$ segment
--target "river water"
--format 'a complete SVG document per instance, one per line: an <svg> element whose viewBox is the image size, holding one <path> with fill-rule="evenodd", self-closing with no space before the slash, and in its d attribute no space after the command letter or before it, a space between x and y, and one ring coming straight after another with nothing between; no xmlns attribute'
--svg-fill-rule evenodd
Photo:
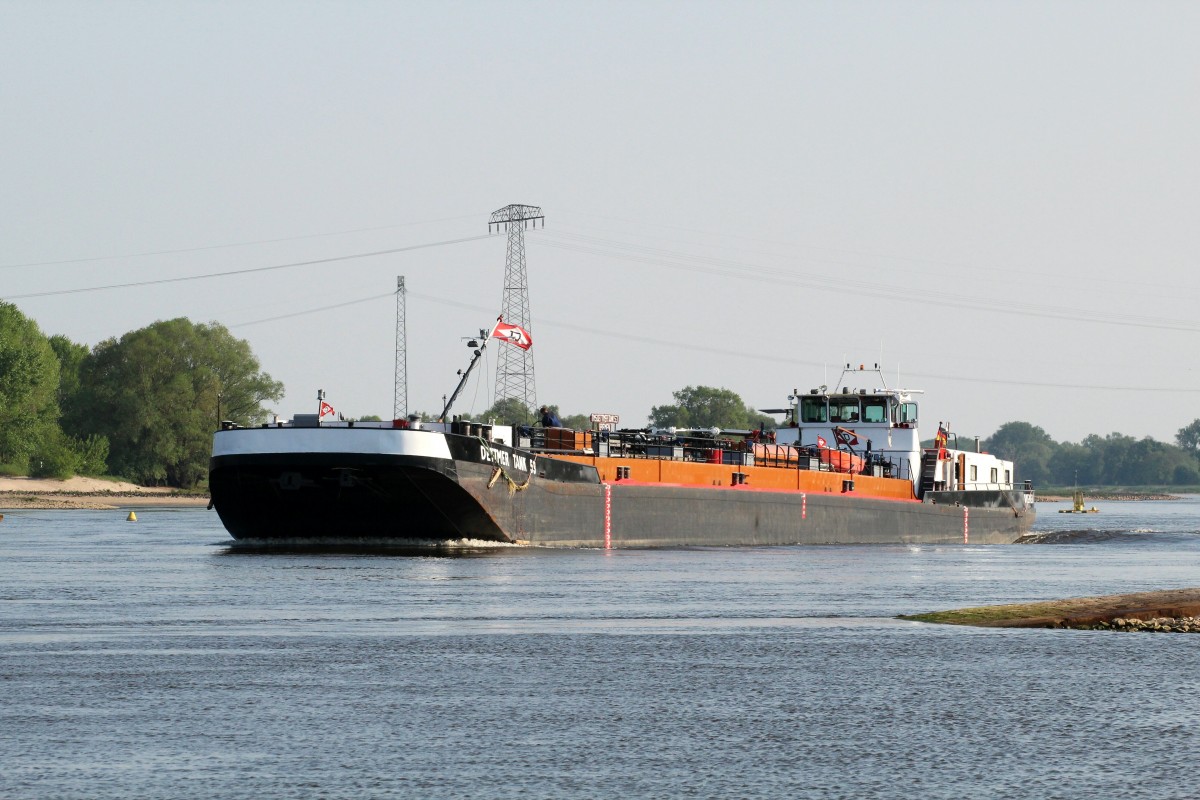
<svg viewBox="0 0 1200 800"><path fill-rule="evenodd" d="M0 525L0 797L443 798L741 797L756 798L1196 798L1200 636L1079 631L973 629L900 622L898 614L986 604L1200 586L1200 500L1097 503L1099 515L1056 514L1061 505L1040 505L1039 543L1003 546L785 547L601 552L498 548L460 554L250 553L234 551L214 512L140 509L135 524L121 511L9 511Z"/></svg>

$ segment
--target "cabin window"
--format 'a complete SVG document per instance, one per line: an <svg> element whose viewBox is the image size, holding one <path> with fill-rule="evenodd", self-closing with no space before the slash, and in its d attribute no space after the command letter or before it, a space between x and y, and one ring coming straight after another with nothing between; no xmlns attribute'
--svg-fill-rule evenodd
<svg viewBox="0 0 1200 800"><path fill-rule="evenodd" d="M887 420L887 397L864 397L862 400L862 418L864 422L882 423Z"/></svg>
<svg viewBox="0 0 1200 800"><path fill-rule="evenodd" d="M801 422L806 423L824 423L828 421L826 399L824 396L804 396L801 401Z"/></svg>
<svg viewBox="0 0 1200 800"><path fill-rule="evenodd" d="M914 424L918 421L917 406L918 404L914 402L907 402L901 404L899 408L899 416L896 421L900 423L907 423Z"/></svg>
<svg viewBox="0 0 1200 800"><path fill-rule="evenodd" d="M993 484L998 482L998 468L993 467L990 471L990 480Z"/></svg>
<svg viewBox="0 0 1200 800"><path fill-rule="evenodd" d="M977 465L971 464L969 471L969 479L972 483L977 481Z"/></svg>
<svg viewBox="0 0 1200 800"><path fill-rule="evenodd" d="M860 410L858 398L853 396L830 398L830 421L837 423L851 423L860 421Z"/></svg>
<svg viewBox="0 0 1200 800"><path fill-rule="evenodd" d="M1004 481L1005 485L1011 485L1011 475L1010 470L1006 469L1004 473Z"/></svg>

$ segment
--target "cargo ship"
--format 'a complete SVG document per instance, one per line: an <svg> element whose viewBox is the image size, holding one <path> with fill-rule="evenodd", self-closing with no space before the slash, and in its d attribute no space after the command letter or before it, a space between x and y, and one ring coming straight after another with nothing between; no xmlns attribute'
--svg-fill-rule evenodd
<svg viewBox="0 0 1200 800"><path fill-rule="evenodd" d="M879 368L845 368L837 386L792 392L784 408L768 410L784 417L777 430L595 429L584 431L455 420L430 424L408 419L354 423L307 413L250 428L225 422L215 434L209 474L212 505L233 538L246 541L379 542L444 545L491 542L533 546L587 548L928 543L1011 543L1029 531L1036 515L1033 486L1014 483L1013 463L959 441L947 423L939 423L933 442L920 442L918 391L888 387Z"/></svg>

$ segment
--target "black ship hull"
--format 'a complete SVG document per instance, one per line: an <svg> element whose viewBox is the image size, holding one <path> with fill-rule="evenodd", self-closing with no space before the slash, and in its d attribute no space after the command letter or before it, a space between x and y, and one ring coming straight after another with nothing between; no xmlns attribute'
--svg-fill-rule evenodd
<svg viewBox="0 0 1200 800"><path fill-rule="evenodd" d="M626 481L602 482L593 466L545 457L471 437L436 432L351 429L301 431L299 443L285 439L291 429L220 431L211 464L210 487L213 503L229 533L238 540L375 540L446 543L480 541L563 547L643 547L922 543L1011 543L1030 530L1035 508L1018 490L943 492L926 496L925 502L874 498L854 493L780 491L738 486L667 485ZM238 435L256 434L243 442L230 438Z"/></svg>

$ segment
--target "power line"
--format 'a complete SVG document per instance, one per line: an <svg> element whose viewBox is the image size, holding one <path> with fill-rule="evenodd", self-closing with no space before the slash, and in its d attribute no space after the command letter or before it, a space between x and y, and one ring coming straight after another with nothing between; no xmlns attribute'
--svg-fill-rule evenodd
<svg viewBox="0 0 1200 800"><path fill-rule="evenodd" d="M440 241L364 253L353 254L277 265L194 275L98 286L52 290L8 296L0 299L14 300L83 293L97 291L131 288L256 273L380 256L486 239L489 235L479 235L457 239Z"/></svg>
<svg viewBox="0 0 1200 800"><path fill-rule="evenodd" d="M771 363L784 363L814 367L824 367L827 363L796 358L781 354L733 350L620 332L609 328L594 328L568 322L540 319L539 326L572 330L595 337L618 339L640 343L745 359L759 360ZM1179 388L1156 385L1124 386L1041 382L969 377L958 374L949 375L936 373L908 372L910 377L981 384L1092 391L1096 390L1149 393L1182 394L1200 394L1200 389ZM307 315L395 296L394 291L278 316L230 325L230 329ZM405 296L419 300L490 315L494 308L411 291L407 291Z"/></svg>
<svg viewBox="0 0 1200 800"><path fill-rule="evenodd" d="M847 279L797 275L791 271L709 256L705 256L583 235L540 232L546 246L577 252L713 275L746 279L777 284L781 281L795 286L838 293L925 304L933 300L945 306L1061 320L1196 333L1200 327L1191 321L1106 312L1088 312L998 300L988 302L946 292L920 290ZM169 278L10 295L2 299L16 300L173 283L262 272L378 256L487 238L483 235L398 248L277 265ZM198 250L239 245L216 245Z"/></svg>
<svg viewBox="0 0 1200 800"><path fill-rule="evenodd" d="M94 262L98 261L168 255L278 243L385 230L471 218L477 218L475 214L428 220L337 231L276 238L163 250L59 260L0 265L0 269L11 269L27 267L50 266Z"/></svg>
<svg viewBox="0 0 1200 800"><path fill-rule="evenodd" d="M675 225L656 223L601 214L567 211L568 216L588 217L646 226L652 228L707 235L713 235L755 243L782 246L792 249L804 248L872 259L881 259L984 273L1001 273L1000 269L959 261L941 260L924 257L858 250L759 238L724 231L715 233L711 231ZM1067 280L1074 281L1085 280L1090 283L1105 283L1142 289L1155 286L1142 280L1129 280L1090 274L1085 277L1079 276L1059 276ZM1005 268L1001 275L1027 275L1039 279L1047 277L1043 272ZM812 259L824 263L845 264L863 268L862 264L819 258ZM1197 290L1195 286L1181 287L1191 291ZM888 269L871 265L871 269ZM1180 287L1170 284L1172 291Z"/></svg>
<svg viewBox="0 0 1200 800"><path fill-rule="evenodd" d="M539 320L539 327L553 327L572 330L598 337L603 337L739 358L759 360L774 363L782 362L804 366L824 367L827 363L796 358L780 354L733 350L620 332L609 328L594 328L568 322L543 319ZM957 374L947 375L934 373L906 372L911 377L974 383L1061 389L1123 391L1149 393L1188 394L1200 394L1200 389L1176 388L1155 385L1125 386L1093 385L1007 380L995 378L973 378ZM422 300L489 314L490 308L420 293L409 292L408 296Z"/></svg>
<svg viewBox="0 0 1200 800"><path fill-rule="evenodd" d="M936 301L938 305L1070 321L1186 332L1200 332L1200 325L1190 321L1099 311L1090 313L1078 310L1000 300L986 302L967 296L941 291L931 291L837 277L799 275L792 271L708 256L703 256L581 235L543 232L539 238L541 245L577 252L705 274L767 282L776 286L783 282L794 286L862 297L921 303Z"/></svg>
<svg viewBox="0 0 1200 800"><path fill-rule="evenodd" d="M345 307L364 303L385 298L391 298L395 296L394 291L389 293L381 294L304 310L230 325L226 327L231 329L250 326L308 315Z"/></svg>

